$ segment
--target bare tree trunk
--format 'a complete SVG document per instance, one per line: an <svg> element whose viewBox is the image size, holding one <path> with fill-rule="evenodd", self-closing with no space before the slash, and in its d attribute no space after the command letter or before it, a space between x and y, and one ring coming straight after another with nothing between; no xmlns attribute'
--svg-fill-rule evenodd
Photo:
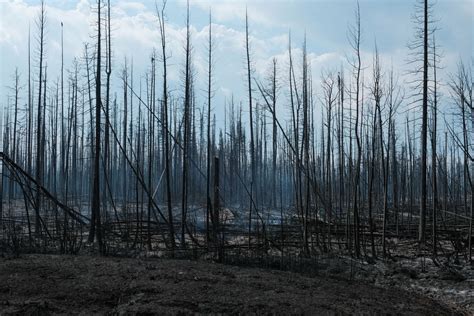
<svg viewBox="0 0 474 316"><path fill-rule="evenodd" d="M436 48L435 39L433 34L433 85L434 83L433 92L432 117L431 138L431 148L432 180L432 193L433 203L432 226L432 234L433 252L433 256L436 257L437 255L437 222L438 200L438 191L437 168L437 113L438 109L437 102L438 104L437 85L437 69L436 62L437 64Z"/></svg>
<svg viewBox="0 0 474 316"><path fill-rule="evenodd" d="M248 84L249 106L249 115L250 137L250 163L251 167L250 194L250 201L248 225L249 234L248 239L248 244L249 250L251 245L251 240L250 236L252 227L252 202L254 189L255 173L255 154L253 116L252 94L251 75L251 66L250 55L249 38L248 15L246 9L246 46L247 78Z"/></svg>
<svg viewBox="0 0 474 316"><path fill-rule="evenodd" d="M326 158L325 175L326 203L325 218L326 220L328 243L329 248L331 248L331 231L330 229L332 221L332 214L333 210L332 201L332 177L333 159L332 161L333 154L332 135L333 105L336 101L338 97L334 92L336 82L335 82L333 73L329 73L327 77L323 79L322 86L324 93L326 112L326 126L327 130L326 135Z"/></svg>
<svg viewBox="0 0 474 316"><path fill-rule="evenodd" d="M122 79L123 83L123 119L122 142L124 149L124 153L122 161L122 210L123 214L127 214L127 199L128 195L127 188L127 164L125 155L127 155L127 145L128 141L127 137L128 115L128 68L127 59L125 59L125 62ZM152 112L154 112L154 97L153 93L154 89L154 60L152 56L152 76L151 80L152 84L151 89L151 93L152 99L150 105L152 108ZM150 126L149 132L151 136L154 132L153 126ZM153 120L152 115L155 113L150 113L150 122L154 121ZM150 189L152 184L148 184Z"/></svg>
<svg viewBox="0 0 474 316"><path fill-rule="evenodd" d="M149 105L148 114L148 178L147 185L149 189L152 188L152 181L153 177L155 153L155 143L154 139L155 131L154 119L155 111L155 58L153 53L151 60L151 72L149 96L148 107ZM147 214L147 246L149 251L153 250L152 249L151 236L151 216L154 200L153 202L153 198L150 194L148 197ZM126 189L124 185L123 192L124 206L126 202ZM124 145L124 159L126 159L126 148ZM124 95L124 105L126 108L126 95ZM124 81L127 81L126 77L127 75L125 70L124 77ZM126 176L125 171L123 174L124 178ZM123 168L125 169L125 160ZM123 140L126 141L125 135ZM124 124L126 124L126 120L124 120Z"/></svg>
<svg viewBox="0 0 474 316"><path fill-rule="evenodd" d="M185 87L184 110L184 121L183 144L183 159L182 182L182 201L181 224L181 247L186 248L185 235L187 210L188 196L188 156L189 142L190 122L189 115L190 117L191 97L191 58L190 35L189 12L189 0L188 0L187 7L186 41Z"/></svg>
<svg viewBox="0 0 474 316"><path fill-rule="evenodd" d="M369 226L370 238L372 257L375 258L376 256L374 233L373 210L373 192L375 172L376 158L376 134L377 130L378 114L377 108L374 107L372 124L371 155L369 172L368 191L368 206ZM379 97L379 77L377 77L380 73L376 71L377 67L377 63L374 67L374 88L373 92L376 103L380 102Z"/></svg>
<svg viewBox="0 0 474 316"><path fill-rule="evenodd" d="M111 66L111 60L112 56L111 47L111 21L110 10L111 12L110 0L107 0L106 40L106 70L105 68L106 76L106 100L105 109L106 123L110 118L110 88ZM104 165L104 171L103 169L105 179L110 179L111 174L110 171L110 163L109 159L110 153L109 126L109 124L105 124L104 139L104 153L103 157ZM106 189L104 187L103 192L103 203L105 214L107 214L108 207L107 205L108 199L112 199L113 196L107 197L107 193L110 188ZM109 184L105 184L104 186L109 186Z"/></svg>
<svg viewBox="0 0 474 316"><path fill-rule="evenodd" d="M42 136L41 132L42 128L42 112L43 112L41 104L43 83L43 61L44 31L46 19L45 14L45 5L43 0L41 3L41 9L38 24L39 29L40 33L39 40L40 49L39 56L39 78L38 82L39 86L38 91L37 124L36 155L36 181L40 184L42 184L42 169L43 163ZM35 228L35 232L38 238L41 229L40 222L41 197L39 189L36 195L36 202L35 200L36 207Z"/></svg>
<svg viewBox="0 0 474 316"><path fill-rule="evenodd" d="M210 11L209 16L209 31L208 54L208 88L207 95L208 99L207 106L207 177L206 194L207 198L206 221L206 238L209 243L209 220L210 212L212 212L212 206L210 194L210 188L211 166L211 104L211 100L212 70L212 17Z"/></svg>
<svg viewBox="0 0 474 316"><path fill-rule="evenodd" d="M219 158L215 156L214 161L214 200L212 221L213 231L213 243L216 248L218 256L218 261L222 261L222 250L220 236L221 231L220 230L220 217L219 210L220 212L219 197L220 192L219 177Z"/></svg>
<svg viewBox="0 0 474 316"><path fill-rule="evenodd" d="M166 44L165 21L165 16L164 14L166 1L164 2L160 13L157 9L161 39L163 66L163 119L162 117L163 122L164 136L163 140L164 144L165 165L166 187L166 196L168 211L169 239L170 238L171 253L174 257L175 241L175 236L173 220L173 216L171 194L171 166L170 162L171 156L169 140L170 136L167 134L170 134L169 128L168 99L167 72L167 61Z"/></svg>
<svg viewBox="0 0 474 316"><path fill-rule="evenodd" d="M33 93L31 83L31 50L30 29L29 25L28 32L28 87L27 122L27 146L26 150L27 154L27 170L28 174L32 174L32 160L33 152L32 137L33 123ZM32 242L31 225L29 210L29 202L26 197L24 197L25 203L25 208L27 219L29 241L30 247ZM3 162L2 165L2 176L0 180L3 193ZM1 207L3 210L3 204Z"/></svg>
<svg viewBox="0 0 474 316"><path fill-rule="evenodd" d="M94 160L93 183L92 195L91 212L93 219L91 217L91 225L89 233L89 242L93 242L96 236L99 246L99 250L101 254L105 253L102 237L101 217L100 196L100 151L101 135L100 133L101 129L100 125L101 117L101 59L101 2L98 0L97 11L97 42L96 65L96 96L95 119L95 141Z"/></svg>
<svg viewBox="0 0 474 316"><path fill-rule="evenodd" d="M359 134L359 124L361 107L360 102L361 81L360 79L362 66L361 65L360 45L361 39L360 16L360 11L359 4L357 4L356 15L356 23L354 27L351 31L351 43L356 55L356 60L353 65L354 71L356 89L355 94L356 109L355 124L354 129L357 148L357 154L355 168L355 175L353 179L353 204L354 238L355 254L358 259L360 256L360 234L359 236L360 229L359 225L360 221L359 212L360 179L361 152L362 152L360 135Z"/></svg>
<svg viewBox="0 0 474 316"><path fill-rule="evenodd" d="M418 238L420 243L424 244L425 240L426 220L427 196L427 133L428 111L428 0L424 0L424 9L423 48L423 89L422 112L422 123L421 146L421 190L420 213L419 229Z"/></svg>
<svg viewBox="0 0 474 316"><path fill-rule="evenodd" d="M338 112L339 110L338 129L338 148L339 170L339 217L342 221L342 214L344 206L345 181L344 180L345 171L344 132L344 89L345 91L344 82L344 75L342 70L338 77L338 85L339 105Z"/></svg>
<svg viewBox="0 0 474 316"><path fill-rule="evenodd" d="M272 89L273 112L272 113L273 122L272 129L272 204L275 209L276 207L276 183L277 161L277 140L278 134L276 118L276 102L277 78L276 80L277 72L277 62L276 58L273 58Z"/></svg>
<svg viewBox="0 0 474 316"><path fill-rule="evenodd" d="M13 138L12 157L13 161L17 161L17 135L18 113L18 104L19 92L20 88L19 83L20 78L19 77L18 69L16 66L15 70L15 74L14 79L15 83L14 90L15 94L14 103L13 134Z"/></svg>
<svg viewBox="0 0 474 316"><path fill-rule="evenodd" d="M303 144L303 159L305 168L308 170L310 169L310 150L309 146L310 142L309 127L309 107L308 84L308 69L306 45L306 35L305 37L303 47L303 89L302 93L303 111L303 136L302 140ZM309 172L305 178L306 199L304 211L303 222L303 248L306 255L309 255L309 211L311 206L310 193Z"/></svg>

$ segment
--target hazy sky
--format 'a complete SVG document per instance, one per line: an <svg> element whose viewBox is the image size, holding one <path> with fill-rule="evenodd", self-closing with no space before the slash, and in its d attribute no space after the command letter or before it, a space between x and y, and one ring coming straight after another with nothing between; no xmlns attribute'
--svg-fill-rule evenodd
<svg viewBox="0 0 474 316"><path fill-rule="evenodd" d="M273 57L277 57L281 76L286 77L288 41L288 35L290 28L296 56L300 50L306 32L313 77L317 83L323 71L339 70L341 65L347 67L347 55L351 53L347 38L348 25L354 23L355 0L311 1L286 0L248 1L224 0L220 1L190 1L193 50L199 108L204 104L205 89L206 53L209 8L212 8L214 37L216 45L215 52L214 77L216 94L214 104L221 120L223 99L233 96L236 102L247 102L245 91L245 9L247 5L250 25L252 57L257 78L264 78ZM159 39L155 11L155 1L110 0L112 4L113 88L121 97L119 77L126 57L134 61L134 84L138 90L139 83L150 63L150 56L154 47L159 48ZM375 42L378 46L384 66L392 64L401 77L409 68L407 64L407 43L414 37L412 18L415 0L360 0L362 25L364 66L370 66ZM96 3L91 0L46 0L47 9L46 56L49 83L56 82L60 74L60 22L64 23L65 68L71 69L74 57L81 58L85 41L93 43L95 12L90 10ZM26 91L28 29L31 29L33 58L37 56L37 28L35 23L39 9L39 0L0 0L0 50L1 54L0 85L0 104L4 106L11 91L5 87L12 85L12 76L17 65ZM472 62L474 37L473 30L474 0L438 0L434 10L438 25L437 41L443 54L441 78L447 80L449 73L455 71L457 61L462 57L467 64ZM173 88L179 88L184 57L185 2L169 0L167 4L167 23L168 48L171 55L169 72ZM280 96L282 103L286 100L286 94ZM315 85L317 95L319 88Z"/></svg>

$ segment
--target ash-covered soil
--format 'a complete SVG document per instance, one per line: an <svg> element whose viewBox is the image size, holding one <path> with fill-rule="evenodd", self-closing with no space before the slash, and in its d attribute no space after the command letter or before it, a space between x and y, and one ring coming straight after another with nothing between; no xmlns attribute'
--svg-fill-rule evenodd
<svg viewBox="0 0 474 316"><path fill-rule="evenodd" d="M324 315L329 314L452 315L461 313L448 306L424 296L412 293L390 286L380 287L361 282L338 280L325 277L308 277L296 273L230 266L207 262L161 259L131 259L82 256L24 255L16 259L0 259L0 315L19 314L33 315L54 314L157 314L161 315L190 314L301 314Z"/></svg>

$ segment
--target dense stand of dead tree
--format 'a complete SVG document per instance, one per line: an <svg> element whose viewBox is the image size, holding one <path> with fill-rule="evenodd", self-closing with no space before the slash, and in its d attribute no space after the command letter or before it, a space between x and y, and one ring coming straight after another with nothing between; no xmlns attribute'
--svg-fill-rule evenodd
<svg viewBox="0 0 474 316"><path fill-rule="evenodd" d="M55 251L73 253L91 247L103 254L125 251L167 252L173 257L178 250L215 254L220 260L228 253L307 256L333 252L372 259L394 255L405 241L417 242L419 255L450 256L472 262L472 241L474 198L474 118L472 69L462 62L446 84L451 94L440 98L437 72L441 57L436 49L436 27L431 20L433 9L427 0L419 1L415 17L415 40L410 46L412 54L409 64L412 89L403 86L395 69L384 69L375 44L372 64L363 64L361 14L357 4L354 24L349 29L350 52L346 66L321 73L320 85L313 81L305 40L300 54L296 54L289 34L287 60L283 63L273 58L266 79L255 76L251 47L251 28L247 15L245 21L245 80L248 96L244 104L230 100L223 104L214 103L214 40L210 12L207 52L206 96L204 104L198 104L195 87L198 78L193 67L193 49L189 5L187 11L182 91L171 91L168 77L169 55L165 4L156 7L159 50L151 53L148 72L139 75L139 88L134 84L133 61L125 60L121 68L112 62L111 5L97 0L95 42L84 44L84 54L66 71L62 57L60 79L48 81L45 49L47 42L46 6L42 2L36 25L38 36L37 51L32 52L29 40L27 90L23 91L23 79L16 70L8 101L4 106L2 128L0 219L0 251ZM217 126L213 107L225 107L224 126ZM120 73L122 87L112 91L111 77ZM38 66L36 73L31 71L32 55L36 54ZM321 120L314 114L322 110ZM283 111L290 119L281 119Z"/></svg>

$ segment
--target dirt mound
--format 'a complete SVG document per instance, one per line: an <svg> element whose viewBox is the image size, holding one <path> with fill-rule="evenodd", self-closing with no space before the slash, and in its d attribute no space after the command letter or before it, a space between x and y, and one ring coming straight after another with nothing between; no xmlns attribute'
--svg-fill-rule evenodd
<svg viewBox="0 0 474 316"><path fill-rule="evenodd" d="M95 314L209 314L361 314L446 315L455 314L452 309L428 298L393 288L380 288L372 285L320 277L306 277L295 273L236 267L210 263L179 260L105 258L81 256L26 255L18 259L0 259L0 314Z"/></svg>

